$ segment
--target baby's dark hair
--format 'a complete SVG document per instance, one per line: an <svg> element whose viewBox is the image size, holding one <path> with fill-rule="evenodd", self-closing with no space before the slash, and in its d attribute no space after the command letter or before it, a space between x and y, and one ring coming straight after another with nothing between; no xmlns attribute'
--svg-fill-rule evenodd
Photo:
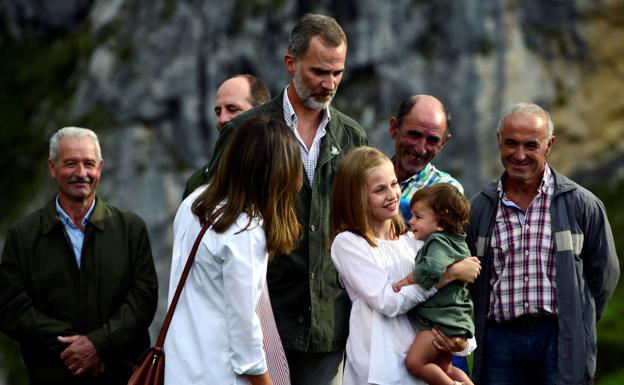
<svg viewBox="0 0 624 385"><path fill-rule="evenodd" d="M412 197L410 203L410 209L417 201L426 201L436 215L439 226L443 228L446 232L457 234L464 234L463 229L468 220L470 207L469 203L457 188L447 183L438 183L431 186L418 190Z"/></svg>

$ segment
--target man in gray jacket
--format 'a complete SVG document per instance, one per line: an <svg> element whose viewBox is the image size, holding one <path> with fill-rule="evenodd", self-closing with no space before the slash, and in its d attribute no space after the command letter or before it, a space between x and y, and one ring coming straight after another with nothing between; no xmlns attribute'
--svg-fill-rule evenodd
<svg viewBox="0 0 624 385"><path fill-rule="evenodd" d="M534 104L520 103L512 106L501 116L497 131L498 142L504 173L500 178L488 184L472 199L467 241L472 253L481 259L482 273L473 286L477 347L474 369L474 381L479 384L593 384L596 366L596 323L615 289L620 272L612 234L603 203L590 192L554 170L545 160L554 143L553 124L548 112Z"/></svg>

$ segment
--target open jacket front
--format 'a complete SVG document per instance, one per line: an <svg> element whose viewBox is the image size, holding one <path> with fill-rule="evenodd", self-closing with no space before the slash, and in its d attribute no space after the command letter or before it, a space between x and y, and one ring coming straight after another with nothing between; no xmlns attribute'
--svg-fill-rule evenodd
<svg viewBox="0 0 624 385"><path fill-rule="evenodd" d="M557 307L559 323L559 384L593 384L596 367L596 323L614 291L620 274L618 259L610 226L602 202L589 191L552 169L555 180L555 189L550 207L551 223L555 245ZM482 266L481 275L472 287L472 296L475 308L475 326L478 347L475 354L473 379L478 383L483 369L482 359L485 346L484 341L487 314L490 301L491 250L490 241L500 197L497 191L498 179L487 184L471 201L471 212L467 235L467 242L473 255L479 256Z"/></svg>

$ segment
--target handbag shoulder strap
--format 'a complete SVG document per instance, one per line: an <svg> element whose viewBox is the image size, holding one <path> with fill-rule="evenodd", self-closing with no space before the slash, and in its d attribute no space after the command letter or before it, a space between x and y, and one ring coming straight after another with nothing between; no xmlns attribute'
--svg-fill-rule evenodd
<svg viewBox="0 0 624 385"><path fill-rule="evenodd" d="M224 212L226 206L222 206L214 211L202 227L195 241L184 268L182 273L174 295L170 304L164 320L157 340L155 346L162 349L167 332L180 296L195 258L195 256L204 234L210 227L216 218Z"/></svg>

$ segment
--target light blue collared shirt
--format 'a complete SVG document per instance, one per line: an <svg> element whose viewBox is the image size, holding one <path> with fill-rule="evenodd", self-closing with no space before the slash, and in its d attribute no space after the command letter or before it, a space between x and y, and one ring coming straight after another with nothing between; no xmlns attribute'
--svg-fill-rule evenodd
<svg viewBox="0 0 624 385"><path fill-rule="evenodd" d="M57 195L56 202L56 210L58 215L61 220L72 245L78 268L80 268L81 254L84 238L84 232L77 226L75 226L71 219L64 211L61 207ZM86 226L95 206L95 200L83 219L81 225L84 230L86 230Z"/></svg>

